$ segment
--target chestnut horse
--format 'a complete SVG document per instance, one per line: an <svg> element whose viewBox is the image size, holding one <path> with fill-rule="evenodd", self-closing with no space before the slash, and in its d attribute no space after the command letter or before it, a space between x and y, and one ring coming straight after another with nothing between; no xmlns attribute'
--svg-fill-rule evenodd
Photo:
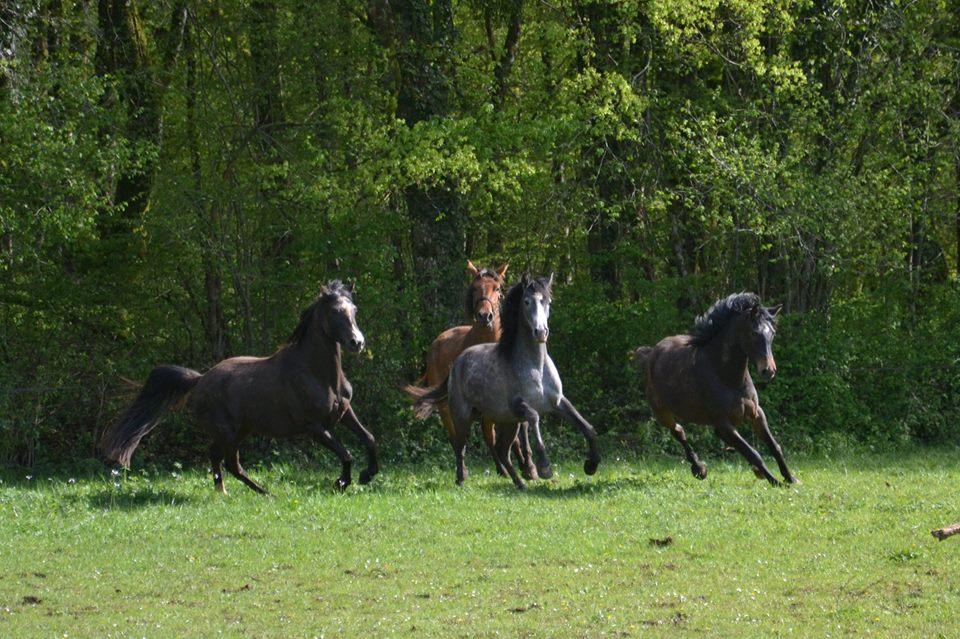
<svg viewBox="0 0 960 639"><path fill-rule="evenodd" d="M133 453L142 438L154 428L166 410L186 402L191 412L206 429L213 441L209 451L216 489L225 494L222 463L238 479L258 493L267 492L247 475L240 464L238 447L250 435L281 437L309 434L337 455L343 467L334 487L342 491L350 484L352 457L333 433L333 426L341 422L362 441L367 453L367 466L360 475L359 482L366 485L378 471L378 454L374 438L360 423L350 404L352 389L341 368L341 345L356 353L364 348L364 338L355 321L356 309L352 297L352 288L334 281L321 289L321 295L303 313L287 344L269 357L236 357L224 360L203 374L177 366L159 366L153 369L137 399L103 437L102 448L108 459L128 467Z"/></svg>
<svg viewBox="0 0 960 639"><path fill-rule="evenodd" d="M500 309L504 279L508 265L503 265L498 269L478 268L468 259L466 272L472 278L465 295L465 313L472 324L451 328L443 332L431 343L426 360L426 373L417 381L417 385L438 386L446 378L456 358L466 349L477 344L497 342L501 334ZM534 479L538 477L524 427L512 447L520 461L525 478ZM493 422L483 419L483 433L486 443L494 458L498 473L506 475L506 471L494 453L496 436ZM437 407L452 444L455 435L449 410L444 402Z"/></svg>
<svg viewBox="0 0 960 639"><path fill-rule="evenodd" d="M785 480L791 483L798 482L786 465L782 451L771 432L748 368L752 360L763 380L770 381L776 373L776 364L772 354L772 344L775 333L775 318L781 307L764 308L758 296L749 292L731 295L714 303L707 312L697 318L691 334L667 337L653 347L638 347L633 354L634 362L641 368L647 397L656 419L669 430L683 448L695 478L704 479L708 471L687 442L681 421L711 425L718 437L745 457L757 475L775 485L779 483L769 471L758 452L735 430L744 421L748 421L773 455Z"/></svg>

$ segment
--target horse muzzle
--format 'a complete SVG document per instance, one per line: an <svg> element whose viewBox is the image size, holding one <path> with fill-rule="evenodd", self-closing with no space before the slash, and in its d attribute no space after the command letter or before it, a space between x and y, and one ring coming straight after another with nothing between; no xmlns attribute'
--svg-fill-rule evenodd
<svg viewBox="0 0 960 639"><path fill-rule="evenodd" d="M362 335L358 335L350 338L345 346L351 351L358 353L363 351L365 346L365 341Z"/></svg>
<svg viewBox="0 0 960 639"><path fill-rule="evenodd" d="M549 332L549 328L543 328L541 329L534 329L533 333L535 338L539 343L544 344L548 341Z"/></svg>
<svg viewBox="0 0 960 639"><path fill-rule="evenodd" d="M767 360L758 366L758 373L762 380L769 382L775 377L777 370L776 364L771 360Z"/></svg>
<svg viewBox="0 0 960 639"><path fill-rule="evenodd" d="M477 313L475 317L476 322L488 328L493 326L494 319L494 315L491 311L491 313Z"/></svg>

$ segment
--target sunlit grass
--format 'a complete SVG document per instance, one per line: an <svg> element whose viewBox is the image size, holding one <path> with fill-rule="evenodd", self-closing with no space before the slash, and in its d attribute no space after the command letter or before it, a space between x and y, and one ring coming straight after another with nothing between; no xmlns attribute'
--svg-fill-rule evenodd
<svg viewBox="0 0 960 639"><path fill-rule="evenodd" d="M699 483L679 461L660 458L629 463L606 460L594 478L583 477L578 460L557 464L556 479L521 494L477 462L465 488L453 486L452 463L437 468L389 468L371 485L333 494L334 467L253 466L247 470L273 492L262 499L228 477L229 496L219 496L202 470L168 468L113 477L107 472L82 477L4 474L0 494L0 636L259 636L613 637L647 635L758 636L956 636L960 630L960 538L937 543L928 531L960 519L960 451L918 451L902 456L793 460L803 486L777 489L756 480L740 460L712 460L709 479Z"/></svg>

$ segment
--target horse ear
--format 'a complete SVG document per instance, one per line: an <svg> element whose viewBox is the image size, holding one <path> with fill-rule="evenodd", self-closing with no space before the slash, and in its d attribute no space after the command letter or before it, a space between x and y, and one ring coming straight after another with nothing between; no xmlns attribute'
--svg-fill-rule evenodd
<svg viewBox="0 0 960 639"><path fill-rule="evenodd" d="M767 309L770 314L776 318L783 308L783 304L777 304Z"/></svg>
<svg viewBox="0 0 960 639"><path fill-rule="evenodd" d="M351 281L351 282L347 283L345 287L348 292L348 293L353 294L355 290L356 287L355 282Z"/></svg>
<svg viewBox="0 0 960 639"><path fill-rule="evenodd" d="M497 270L498 276L502 279L507 271L508 267L508 264L504 264Z"/></svg>
<svg viewBox="0 0 960 639"><path fill-rule="evenodd" d="M471 260L467 260L467 266L466 271L470 276L475 278L479 275L479 271L472 262Z"/></svg>
<svg viewBox="0 0 960 639"><path fill-rule="evenodd" d="M549 276L548 282L547 284L548 290L550 287L551 289L554 282L555 274L555 272L551 272Z"/></svg>

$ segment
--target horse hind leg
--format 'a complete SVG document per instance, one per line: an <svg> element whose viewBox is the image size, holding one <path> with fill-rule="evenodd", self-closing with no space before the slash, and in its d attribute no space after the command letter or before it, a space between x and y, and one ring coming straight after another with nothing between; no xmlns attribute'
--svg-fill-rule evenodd
<svg viewBox="0 0 960 639"><path fill-rule="evenodd" d="M519 476L510 459L509 454L514 441L517 437L519 426L518 422L513 424L497 424L497 431L496 453L499 460L504 466L518 490L523 490L527 487Z"/></svg>
<svg viewBox="0 0 960 639"><path fill-rule="evenodd" d="M210 445L209 452L211 465L215 487L217 491L225 495L227 494L223 479L223 464L224 455L222 446L218 441Z"/></svg>
<svg viewBox="0 0 960 639"><path fill-rule="evenodd" d="M226 465L231 474L259 494L267 494L266 490L256 482L250 478L240 464L238 448L234 447L227 451L225 457Z"/></svg>
<svg viewBox="0 0 960 639"><path fill-rule="evenodd" d="M456 459L456 485L462 485L467 477L468 473L465 462L465 456L470 433L470 428L473 417L471 409L467 406L451 407L451 414L453 427L450 440Z"/></svg>
<svg viewBox="0 0 960 639"><path fill-rule="evenodd" d="M673 437L680 443L684 450L685 455L691 466L691 471L694 477L701 480L705 479L707 475L707 471L706 467L700 460L686 439L685 431L681 425L670 415L661 413L656 416L658 421L668 429Z"/></svg>
<svg viewBox="0 0 960 639"><path fill-rule="evenodd" d="M482 418L482 430L484 439L490 453L495 462L496 472L501 476L506 477L508 474L506 469L499 460L495 450L496 440L495 423L487 418Z"/></svg>

